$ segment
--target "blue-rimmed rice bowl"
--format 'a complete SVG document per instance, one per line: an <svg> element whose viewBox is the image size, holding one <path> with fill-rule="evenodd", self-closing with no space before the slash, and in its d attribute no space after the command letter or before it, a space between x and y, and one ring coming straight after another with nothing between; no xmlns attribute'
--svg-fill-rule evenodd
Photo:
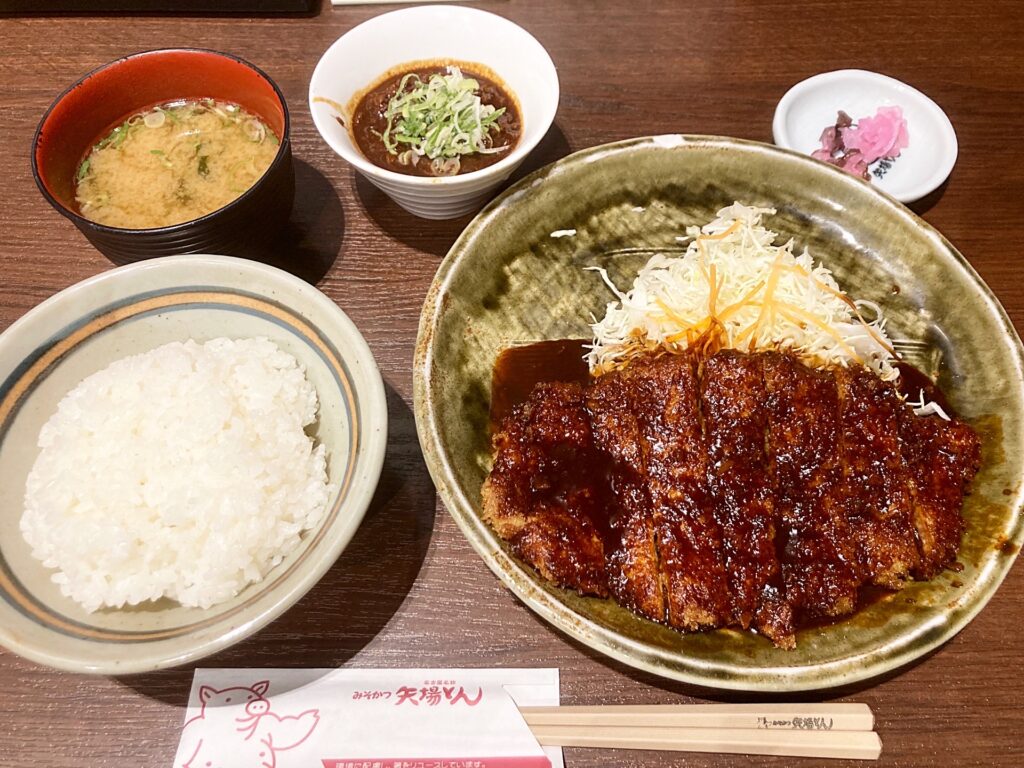
<svg viewBox="0 0 1024 768"><path fill-rule="evenodd" d="M276 618L307 592L339 557L361 521L380 477L387 435L387 409L382 380L370 350L352 322L325 294L286 272L254 262L224 256L192 255L163 258L115 269L68 288L37 306L0 335L0 562L0 644L37 662L79 672L125 674L177 665L205 656L243 639ZM311 434L326 446L329 477L335 489L324 522L306 534L301 545L259 583L250 585L233 599L208 609L186 608L168 600L89 613L63 595L51 579L52 571L33 558L19 530L26 478L36 457L38 432L62 398L85 377L126 356L190 338L200 342L219 337L268 337L299 360L317 391L321 409Z"/></svg>

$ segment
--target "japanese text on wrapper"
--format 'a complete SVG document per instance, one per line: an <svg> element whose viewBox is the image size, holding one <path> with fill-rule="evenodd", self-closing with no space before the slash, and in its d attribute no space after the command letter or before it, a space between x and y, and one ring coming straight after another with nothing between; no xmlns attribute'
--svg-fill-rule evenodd
<svg viewBox="0 0 1024 768"><path fill-rule="evenodd" d="M417 706L423 705L433 707L446 703L452 706L462 704L472 707L480 703L483 697L482 688L477 688L475 692L467 692L463 686L456 686L455 681L445 680L427 680L420 686L400 686L396 691L384 690L366 690L353 692L352 699L370 701L393 700L396 706L406 704Z"/></svg>

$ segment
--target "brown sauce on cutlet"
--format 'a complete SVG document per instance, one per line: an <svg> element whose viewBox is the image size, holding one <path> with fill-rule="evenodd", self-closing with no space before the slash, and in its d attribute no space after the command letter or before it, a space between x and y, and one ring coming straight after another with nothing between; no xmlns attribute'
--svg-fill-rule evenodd
<svg viewBox="0 0 1024 768"><path fill-rule="evenodd" d="M719 626L750 626L785 648L793 645L792 627L828 627L895 593L907 579L925 580L954 564L963 524L960 512L964 491L978 466L977 433L964 421L915 416L898 393L916 402L921 394L953 415L939 388L921 372L901 362L898 390L862 369L811 369L789 354L722 352L697 362L689 355L642 356L623 370L594 379L584 359L587 340L561 339L514 347L499 354L493 372L490 417L498 452L489 481L491 498L504 488L508 524L524 521L515 538L505 536L519 556L561 585L612 598L631 611L688 631Z"/></svg>
<svg viewBox="0 0 1024 768"><path fill-rule="evenodd" d="M529 402L513 408L494 439L498 452L492 472L484 491L484 516L511 545L516 553L539 569L550 580L561 586L574 588L586 594L607 594L605 555L610 543L607 459L594 448L589 418L584 406L584 391L578 384L553 382L536 387Z"/></svg>
<svg viewBox="0 0 1024 768"><path fill-rule="evenodd" d="M509 347L500 352L493 366L490 411L492 434L516 404L525 402L537 383L558 382L576 382L584 384L592 379L584 357L590 340L582 339L556 339ZM916 402L923 389L926 401L934 402L950 414L954 412L942 391L926 374L909 363L900 362L895 365L901 374L895 386L902 395Z"/></svg>
<svg viewBox="0 0 1024 768"><path fill-rule="evenodd" d="M778 558L782 564L787 598L799 616L839 616L852 612L856 606L859 581L852 565L855 555L842 505L845 495L839 452L840 431L838 393L831 372L810 369L791 357L780 354L770 354L763 357L768 411L767 448L780 527L776 535Z"/></svg>
<svg viewBox="0 0 1024 768"><path fill-rule="evenodd" d="M634 388L619 376L615 374L602 378L588 388L586 405L594 433L595 446L611 461L609 520L617 539L607 551L609 588L616 601L633 611L658 621L665 620L664 590L661 581L656 549L655 512L646 478L642 436L639 421L635 416Z"/></svg>
<svg viewBox="0 0 1024 768"><path fill-rule="evenodd" d="M839 447L846 491L846 515L851 524L850 533L856 544L856 565L862 578L866 577L874 584L898 589L920 561L919 549L912 517L910 477L900 445L899 426L903 405L893 388L865 369L850 368L836 371L839 393L842 436Z"/></svg>
<svg viewBox="0 0 1024 768"><path fill-rule="evenodd" d="M559 382L574 382L586 384L591 378L588 366L584 358L589 340L577 339L558 339L510 347L499 353L493 367L491 388L490 417L491 433L496 432L505 418L516 405L526 402L534 388L538 383Z"/></svg>
<svg viewBox="0 0 1024 768"><path fill-rule="evenodd" d="M711 493L715 518L722 533L722 551L732 597L734 620L743 628L752 626L778 643L789 643L793 630L792 607L783 600L782 570L776 547L777 513L769 475L765 441L769 418L761 357L732 351L723 351L706 360L701 383L700 404L709 451L708 486Z"/></svg>
<svg viewBox="0 0 1024 768"><path fill-rule="evenodd" d="M616 474L639 490L636 498L620 496L615 518L625 532L622 549L613 556L624 578L619 585L623 605L641 605L643 614L681 629L692 630L725 624L730 616L728 584L722 558L721 538L706 487L708 453L699 418L699 391L695 357L690 355L664 355L642 359L626 368L603 375L589 387L588 407L594 424L595 442L614 459Z"/></svg>

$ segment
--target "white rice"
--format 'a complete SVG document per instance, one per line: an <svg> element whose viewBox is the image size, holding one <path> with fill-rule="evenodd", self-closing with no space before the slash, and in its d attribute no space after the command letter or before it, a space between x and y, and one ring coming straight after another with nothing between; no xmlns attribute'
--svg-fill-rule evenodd
<svg viewBox="0 0 1024 768"><path fill-rule="evenodd" d="M324 516L330 493L324 445L315 446L303 428L316 420L317 395L296 359L265 338L237 340L219 338L201 345L194 342L174 343L117 361L85 379L62 400L39 434L40 453L28 477L21 530L35 557L57 571L52 578L64 594L91 611L169 597L186 606L207 607L235 596L248 584L259 581L300 543L302 533L316 526Z"/></svg>

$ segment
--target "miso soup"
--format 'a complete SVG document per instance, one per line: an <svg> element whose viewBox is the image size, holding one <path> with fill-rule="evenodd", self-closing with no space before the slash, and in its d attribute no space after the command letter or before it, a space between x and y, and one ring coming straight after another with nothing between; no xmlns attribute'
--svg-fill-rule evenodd
<svg viewBox="0 0 1024 768"><path fill-rule="evenodd" d="M204 99L167 103L133 115L103 138L87 153L76 174L76 199L81 214L92 221L114 227L137 229L161 227L192 220L217 210L243 194L266 172L279 150L279 140L261 119L232 103Z"/></svg>

